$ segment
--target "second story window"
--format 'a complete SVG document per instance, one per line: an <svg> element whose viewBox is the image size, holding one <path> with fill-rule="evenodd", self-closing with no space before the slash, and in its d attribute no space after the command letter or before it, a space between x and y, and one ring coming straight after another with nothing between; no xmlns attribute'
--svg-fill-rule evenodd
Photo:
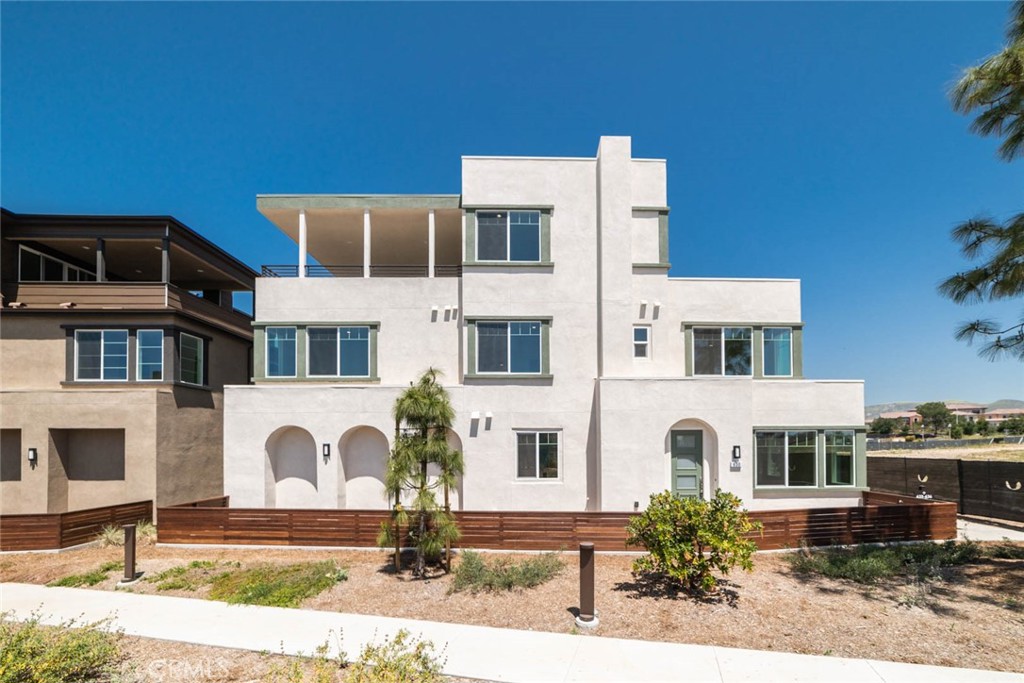
<svg viewBox="0 0 1024 683"><path fill-rule="evenodd" d="M296 377L296 327L266 327L266 377Z"/></svg>
<svg viewBox="0 0 1024 683"><path fill-rule="evenodd" d="M537 321L512 321L508 322L480 322L476 323L477 345L477 373L486 373L537 374L541 372L541 323Z"/></svg>
<svg viewBox="0 0 1024 683"><path fill-rule="evenodd" d="M307 359L307 377L370 377L370 329L366 326L343 326L341 327L308 327L306 331L308 348Z"/></svg>
<svg viewBox="0 0 1024 683"><path fill-rule="evenodd" d="M750 376L752 372L752 329L748 327L725 327L721 328L693 328L693 361L694 375Z"/></svg>
<svg viewBox="0 0 1024 683"><path fill-rule="evenodd" d="M179 342L180 352L179 364L180 370L180 382L198 385L204 384L204 343L202 339L186 333L181 333Z"/></svg>
<svg viewBox="0 0 1024 683"><path fill-rule="evenodd" d="M158 381L163 379L163 330L140 330L136 333L137 341L137 378L141 381Z"/></svg>
<svg viewBox="0 0 1024 683"><path fill-rule="evenodd" d="M19 246L19 282L52 282L85 281L95 280L95 276L92 272L72 265L64 261L43 254L27 247Z"/></svg>
<svg viewBox="0 0 1024 683"><path fill-rule="evenodd" d="M483 211L476 214L477 230L477 260L482 261L539 262L541 257L540 241L541 237L541 220L539 211L503 211L499 212Z"/></svg>
<svg viewBox="0 0 1024 683"><path fill-rule="evenodd" d="M80 381L84 380L105 381L128 381L128 330L77 330L75 334L75 379Z"/></svg>
<svg viewBox="0 0 1024 683"><path fill-rule="evenodd" d="M778 376L787 377L792 375L791 328L771 328L767 327L763 329L764 376Z"/></svg>

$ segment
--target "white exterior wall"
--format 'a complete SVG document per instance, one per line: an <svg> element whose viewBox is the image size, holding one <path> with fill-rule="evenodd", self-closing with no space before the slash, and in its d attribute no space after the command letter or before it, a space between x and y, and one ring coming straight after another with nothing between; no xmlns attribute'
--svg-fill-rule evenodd
<svg viewBox="0 0 1024 683"><path fill-rule="evenodd" d="M257 323L379 321L377 360L379 385L273 382L225 390L225 488L235 507L274 505L277 494L304 490L311 507L386 507L379 481L395 429L390 410L397 395L429 366L441 368L457 414L454 430L464 454L467 475L457 496L457 507L469 510L631 510L670 485L669 431L673 428L701 428L705 435L704 495L719 487L737 493L751 509L858 504L860 489L757 492L753 484L753 430L758 427L862 427L863 384L856 382L687 377L684 325L702 323L801 325L800 286L797 280L672 279L661 269L632 267L660 260L657 218L637 229L636 211L664 209L667 201L665 161L631 159L629 138L602 138L597 159L464 157L462 204L467 207L550 207L550 265L464 264L462 278L260 278L256 290ZM550 378L472 378L467 319L550 317ZM523 429L560 432L560 479L517 481L515 431ZM291 426L304 429L316 447L316 474L278 485L268 447L279 430ZM651 325L651 359L634 359L632 329L635 324ZM739 445L743 453L740 471L729 470L732 446ZM323 444L330 444L331 457L322 458ZM444 306L454 307L458 314L445 317Z"/></svg>

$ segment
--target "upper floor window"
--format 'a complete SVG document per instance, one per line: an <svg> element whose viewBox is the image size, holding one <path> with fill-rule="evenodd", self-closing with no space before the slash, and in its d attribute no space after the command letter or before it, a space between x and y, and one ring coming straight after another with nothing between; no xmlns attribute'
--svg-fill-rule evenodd
<svg viewBox="0 0 1024 683"><path fill-rule="evenodd" d="M817 487L817 430L800 430L798 431L755 431L755 457L756 485L770 487Z"/></svg>
<svg viewBox="0 0 1024 683"><path fill-rule="evenodd" d="M310 327L306 329L308 351L307 356L307 377L370 377L370 328L366 326L343 326L341 327Z"/></svg>
<svg viewBox="0 0 1024 683"><path fill-rule="evenodd" d="M541 258L541 215L539 211L482 211L476 213L477 235L477 261L539 262Z"/></svg>
<svg viewBox="0 0 1024 683"><path fill-rule="evenodd" d="M128 381L128 330L76 330L75 335L75 380L110 381Z"/></svg>
<svg viewBox="0 0 1024 683"><path fill-rule="evenodd" d="M163 379L163 330L140 330L136 332L137 346L137 378L141 381L158 381Z"/></svg>
<svg viewBox="0 0 1024 683"><path fill-rule="evenodd" d="M476 348L477 352L476 371L482 373L539 374L542 366L541 333L541 321L511 321L507 322L476 322Z"/></svg>
<svg viewBox="0 0 1024 683"><path fill-rule="evenodd" d="M296 327L266 327L266 377L296 377Z"/></svg>
<svg viewBox="0 0 1024 683"><path fill-rule="evenodd" d="M180 382L202 386L204 377L204 343L202 339L186 333L180 333L179 352Z"/></svg>
<svg viewBox="0 0 1024 683"><path fill-rule="evenodd" d="M634 326L633 333L633 338L634 358L650 358L650 326Z"/></svg>
<svg viewBox="0 0 1024 683"><path fill-rule="evenodd" d="M19 282L49 282L90 281L95 280L95 275L90 271L72 265L62 260L46 255L24 246L19 247Z"/></svg>
<svg viewBox="0 0 1024 683"><path fill-rule="evenodd" d="M559 475L559 461L558 432L528 431L521 431L516 433L517 437L517 479L557 479Z"/></svg>
<svg viewBox="0 0 1024 683"><path fill-rule="evenodd" d="M792 345L791 340L792 332L791 328L781 328L765 327L763 331L763 344L764 376L781 376L785 377L792 376Z"/></svg>
<svg viewBox="0 0 1024 683"><path fill-rule="evenodd" d="M748 376L752 375L752 327L724 327L720 328L693 328L693 366L695 375L715 375Z"/></svg>

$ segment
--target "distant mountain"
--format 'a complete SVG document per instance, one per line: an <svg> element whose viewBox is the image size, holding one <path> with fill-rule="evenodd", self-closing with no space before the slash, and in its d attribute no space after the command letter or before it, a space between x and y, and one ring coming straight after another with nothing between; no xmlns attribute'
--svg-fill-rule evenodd
<svg viewBox="0 0 1024 683"><path fill-rule="evenodd" d="M926 401L918 401L916 402L897 402L881 404L877 404L865 406L865 417L866 421L871 421L878 417L884 412L913 411L916 406ZM986 405L986 410L1010 408L1024 408L1024 400L1010 399L1001 399ZM943 402L950 403L961 403L970 402L957 399L948 399Z"/></svg>

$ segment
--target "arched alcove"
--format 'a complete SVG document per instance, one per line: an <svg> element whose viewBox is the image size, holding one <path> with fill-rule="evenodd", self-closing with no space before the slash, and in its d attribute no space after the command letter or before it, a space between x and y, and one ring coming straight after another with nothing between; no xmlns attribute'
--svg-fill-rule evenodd
<svg viewBox="0 0 1024 683"><path fill-rule="evenodd" d="M341 456L341 469L339 473L338 504L340 508L353 509L388 509L389 505L385 495L384 480L387 460L390 453L390 446L386 436L379 430L370 426L361 425L347 430L339 441L339 452Z"/></svg>
<svg viewBox="0 0 1024 683"><path fill-rule="evenodd" d="M666 431L664 441L666 489L674 491L685 490L689 478L695 474L687 469L677 469L673 448L675 434L677 450L687 451L681 447L693 448L699 446L701 453L699 475L699 495L703 498L711 497L718 485L719 477L719 450L717 432L706 422L696 418L686 418L677 421ZM699 437L693 438L698 433Z"/></svg>
<svg viewBox="0 0 1024 683"><path fill-rule="evenodd" d="M286 426L278 429L268 437L265 448L266 476L265 498L267 507L284 508L308 508L317 506L317 448L312 435L304 429L296 426Z"/></svg>

